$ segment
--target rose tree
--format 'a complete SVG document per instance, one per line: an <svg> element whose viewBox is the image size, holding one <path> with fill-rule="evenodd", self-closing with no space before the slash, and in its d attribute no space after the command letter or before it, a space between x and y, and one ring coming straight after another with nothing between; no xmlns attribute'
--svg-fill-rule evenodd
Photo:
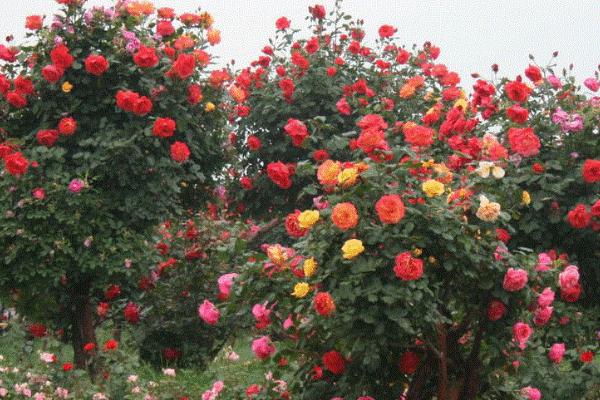
<svg viewBox="0 0 600 400"><path fill-rule="evenodd" d="M208 75L206 68L210 62L208 46L219 42L219 31L212 27L212 16L201 12L177 15L169 8L155 9L149 1L119 1L111 8L84 8L82 0L60 0L61 9L48 24L32 23L42 18L28 18L28 43L18 47L1 46L0 103L1 126L0 137L1 172L0 185L0 245L3 249L0 283L3 289L12 292L22 313L64 329L73 344L77 368L85 366L84 344L95 341L93 304L98 301L117 302L127 291L127 276L146 262L146 238L164 217L182 209L182 186L195 197L220 168L221 119L216 105L220 100L220 87L228 75L220 70Z"/></svg>

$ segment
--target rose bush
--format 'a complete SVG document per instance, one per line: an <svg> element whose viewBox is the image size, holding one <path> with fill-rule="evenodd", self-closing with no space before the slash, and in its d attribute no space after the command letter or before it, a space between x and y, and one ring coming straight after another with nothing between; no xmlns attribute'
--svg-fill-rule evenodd
<svg viewBox="0 0 600 400"><path fill-rule="evenodd" d="M278 36L251 67L240 72L231 89L231 118L238 128L229 141L239 147L240 161L235 177L241 190L240 209L262 217L280 216L287 235L263 246L264 262L248 264L234 287L240 304L256 322L252 348L258 358L272 361L274 369L295 371L288 394L307 399L370 396L377 398L536 398L541 392L554 399L571 392L584 396L588 388L579 382L592 382L598 374L587 351L597 345L594 305L577 313L577 300L593 299L593 283L585 293L598 244L593 208L598 198L598 100L582 94L566 71L558 78L550 67L528 66L525 79L478 80L469 99L460 87L460 77L436 60L440 50L430 44L410 51L393 43L394 27L382 26L374 49L362 43L364 31L336 8L328 17L321 7L311 7L312 38L298 40L287 19L277 21ZM562 357L562 344L571 351L563 369L549 368L547 352L552 351L551 363ZM268 387L252 389L259 398L280 398ZM566 251L581 268L566 263L554 254ZM561 373L570 375L572 384L554 384ZM579 229L579 236L564 238L573 229ZM561 300L550 300L560 287ZM529 254L534 248L540 260ZM574 153L581 145L583 156Z"/></svg>
<svg viewBox="0 0 600 400"><path fill-rule="evenodd" d="M2 46L2 72L0 76L0 154L2 158L0 243L4 251L0 284L5 291L11 292L20 310L36 319L64 329L74 346L76 366L82 368L88 360L82 346L95 342L93 304L103 301L100 313L108 311L109 303L122 307L131 287L133 271L153 262L148 256L148 240L156 226L172 213L180 213L185 206L206 197L204 189L221 169L222 120L218 107L222 83L229 78L224 71L209 72L210 56L208 47L219 42L219 31L212 26L212 17L204 12L177 14L170 8L155 9L149 1L119 1L112 7L85 8L83 0L60 0L61 7L50 23L40 25L31 18L26 25L32 30L25 45L10 47ZM128 313L133 318L136 310L130 305Z"/></svg>
<svg viewBox="0 0 600 400"><path fill-rule="evenodd" d="M138 338L141 357L157 366L203 367L212 360L238 328L237 318L221 319L219 314L210 314L211 305L227 303L233 282L238 274L235 266L244 263L246 241L256 233L257 227L245 224L229 215L226 209L211 203L207 211L195 213L181 223L169 222L163 224L156 247L161 259L155 268L140 277L138 286L141 294L137 302L142 310L143 316L140 323L133 321ZM211 323L206 325L201 318Z"/></svg>

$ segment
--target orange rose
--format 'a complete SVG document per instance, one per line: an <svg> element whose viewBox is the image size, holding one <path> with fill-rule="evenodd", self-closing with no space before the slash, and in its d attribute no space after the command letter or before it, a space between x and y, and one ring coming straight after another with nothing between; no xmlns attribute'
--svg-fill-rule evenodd
<svg viewBox="0 0 600 400"><path fill-rule="evenodd" d="M317 177L319 181L322 185L336 185L338 181L338 176L342 170L341 163L337 161L330 160L326 160L323 164L320 165L317 171Z"/></svg>
<svg viewBox="0 0 600 400"><path fill-rule="evenodd" d="M344 231L356 227L358 223L359 218L358 213L356 208L353 204L349 202L340 203L335 206L332 211L332 220L335 225L340 229Z"/></svg>
<svg viewBox="0 0 600 400"><path fill-rule="evenodd" d="M384 195L377 202L375 207L379 217L380 221L385 224L395 224L402 220L405 215L405 207L399 195Z"/></svg>

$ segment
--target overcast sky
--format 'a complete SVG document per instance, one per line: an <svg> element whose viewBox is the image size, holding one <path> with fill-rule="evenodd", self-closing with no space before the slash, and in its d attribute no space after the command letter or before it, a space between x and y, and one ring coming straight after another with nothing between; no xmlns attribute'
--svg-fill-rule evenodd
<svg viewBox="0 0 600 400"><path fill-rule="evenodd" d="M511 76L520 73L529 63L528 55L532 53L540 64L545 64L554 50L559 52L559 66L567 66L573 62L575 75L581 80L592 75L600 62L600 0L362 0L345 0L344 7L351 15L362 18L366 21L367 42L375 36L379 25L386 23L397 27L400 41L409 45L414 43L421 44L428 40L442 48L442 52L439 60L460 74L465 82L473 82L468 76L473 72L479 72L485 77L490 77L490 65L499 63L501 74ZM331 10L334 0L155 0L156 6L168 6L180 11L194 11L200 6L215 16L215 26L222 31L222 43L214 49L223 64L234 58L238 66L244 66L256 57L274 31L274 21L282 15L292 19L292 27L304 27L308 5L323 4ZM58 6L53 0L0 0L0 38L12 33L18 38L23 36L25 16L32 14L51 14ZM88 0L90 5L111 5L113 0Z"/></svg>

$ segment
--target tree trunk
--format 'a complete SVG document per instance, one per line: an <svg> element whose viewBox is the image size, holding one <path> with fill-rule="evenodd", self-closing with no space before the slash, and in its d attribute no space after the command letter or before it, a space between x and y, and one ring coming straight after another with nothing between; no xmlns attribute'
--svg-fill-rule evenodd
<svg viewBox="0 0 600 400"><path fill-rule="evenodd" d="M95 365L93 361L92 352L86 352L83 347L88 343L96 344L96 338L94 324L93 308L90 302L88 290L84 290L84 292L74 297L75 303L72 308L72 342L74 353L74 364L77 369L87 369L90 374L90 377L94 380L96 373Z"/></svg>
<svg viewBox="0 0 600 400"><path fill-rule="evenodd" d="M447 346L447 338L446 327L444 323L440 323L436 326L439 355L438 364L439 368L438 377L438 400L447 400L448 388L448 376L447 353L448 355Z"/></svg>

